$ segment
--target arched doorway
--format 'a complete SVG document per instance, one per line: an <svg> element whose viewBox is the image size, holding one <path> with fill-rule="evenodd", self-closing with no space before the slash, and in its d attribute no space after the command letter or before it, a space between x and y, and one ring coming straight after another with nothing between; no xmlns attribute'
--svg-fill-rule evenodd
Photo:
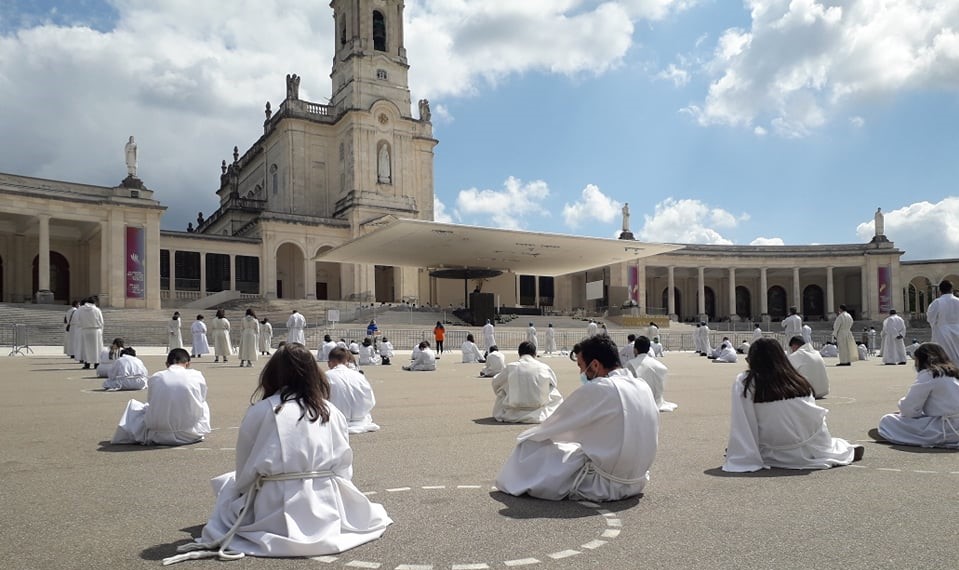
<svg viewBox="0 0 959 570"><path fill-rule="evenodd" d="M715 307L716 304L714 291L709 287L704 287L705 309L705 313L709 321L715 321L716 310Z"/></svg>
<svg viewBox="0 0 959 570"><path fill-rule="evenodd" d="M744 286L737 286L735 293L736 304L735 311L736 315L743 319L749 319L751 316L751 294L748 288Z"/></svg>
<svg viewBox="0 0 959 570"><path fill-rule="evenodd" d="M786 308L787 298L785 289L779 285L770 287L767 293L767 305L769 317L778 319L786 317Z"/></svg>
<svg viewBox="0 0 959 570"><path fill-rule="evenodd" d="M57 301L69 302L70 298L70 273L69 264L63 255L55 251L49 251L50 261L50 289L54 294L54 299ZM39 287L39 254L33 258L32 271L32 293L38 292Z"/></svg>
<svg viewBox="0 0 959 570"><path fill-rule="evenodd" d="M803 290L802 301L802 312L804 319L809 320L814 317L822 320L825 316L824 291L817 285L809 285Z"/></svg>
<svg viewBox="0 0 959 570"><path fill-rule="evenodd" d="M938 296L938 289L937 284L933 284L930 279L922 276L913 277L907 288L907 297L905 305L908 311L914 315L920 315L924 314L930 302Z"/></svg>
<svg viewBox="0 0 959 570"><path fill-rule="evenodd" d="M673 289L674 295L674 304L675 314L678 320L682 321L682 312L681 295L680 290L674 287ZM662 306L668 313L668 293L669 289L664 287L662 294Z"/></svg>
<svg viewBox="0 0 959 570"><path fill-rule="evenodd" d="M284 299L305 299L304 272L304 253L300 247L292 243L284 243L276 250L276 288L277 298Z"/></svg>
<svg viewBox="0 0 959 570"><path fill-rule="evenodd" d="M341 278L341 266L339 263L327 262L315 262L316 283L314 284L315 288L315 298L318 300L337 300L342 299ZM332 246L326 246L318 249L314 257L324 252L331 250Z"/></svg>

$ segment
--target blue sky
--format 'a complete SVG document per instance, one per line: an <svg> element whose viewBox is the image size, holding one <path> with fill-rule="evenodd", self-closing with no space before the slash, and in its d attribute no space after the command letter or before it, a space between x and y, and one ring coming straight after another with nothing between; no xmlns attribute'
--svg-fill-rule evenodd
<svg viewBox="0 0 959 570"><path fill-rule="evenodd" d="M742 3L728 0L407 0L407 43L413 99L430 98L436 138L435 184L439 219L472 224L610 237L619 232L621 204L630 203L632 231L643 240L686 243L789 244L868 242L875 208L886 211L886 233L911 259L959 257L959 32L959 0L748 0ZM131 133L140 144L140 175L168 208L163 227L180 229L200 211L215 209L220 159L229 157L234 143L244 149L260 134L263 102L282 100L285 73L302 75L301 97L320 102L330 95L331 13L326 3L309 0L239 0L231 4L137 0L55 2L7 0L0 5L0 127L19 145L0 155L0 171L112 186L124 176L122 145Z"/></svg>

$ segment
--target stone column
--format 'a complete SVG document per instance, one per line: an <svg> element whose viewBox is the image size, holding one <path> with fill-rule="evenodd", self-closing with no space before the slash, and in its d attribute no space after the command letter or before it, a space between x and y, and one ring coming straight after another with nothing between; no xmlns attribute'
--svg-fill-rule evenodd
<svg viewBox="0 0 959 570"><path fill-rule="evenodd" d="M647 295L646 272L646 264L642 262L637 262L637 296L638 310L640 315L646 315L648 306L646 297Z"/></svg>
<svg viewBox="0 0 959 570"><path fill-rule="evenodd" d="M676 314L675 303L675 283L674 266L669 266L668 269L667 297L668 313L671 320L679 321L679 315Z"/></svg>
<svg viewBox="0 0 959 570"><path fill-rule="evenodd" d="M311 256L307 255L304 258L304 270L305 276L304 291L306 299L315 300L316 298L316 263Z"/></svg>
<svg viewBox="0 0 959 570"><path fill-rule="evenodd" d="M230 290L235 292L236 288L236 271L235 254L229 254L230 284Z"/></svg>
<svg viewBox="0 0 959 570"><path fill-rule="evenodd" d="M792 306L796 307L800 314L802 313L801 298L801 292L800 273L798 267L793 267L793 301Z"/></svg>
<svg viewBox="0 0 959 570"><path fill-rule="evenodd" d="M50 239L49 226L50 216L41 214L38 218L39 223L38 272L38 291L46 291L50 290Z"/></svg>
<svg viewBox="0 0 959 570"><path fill-rule="evenodd" d="M535 305L538 309L540 306L540 299L539 280L539 276L534 276L534 297Z"/></svg>
<svg viewBox="0 0 959 570"><path fill-rule="evenodd" d="M861 274L861 305L860 312L857 316L857 320L864 320L869 318L871 305L869 301L869 293L870 289L869 284L869 278L868 263L864 262L862 267L860 268Z"/></svg>
<svg viewBox="0 0 959 570"><path fill-rule="evenodd" d="M171 248L169 251L169 297L172 301L176 299L176 250Z"/></svg>
<svg viewBox="0 0 959 570"><path fill-rule="evenodd" d="M738 322L740 319L736 312L736 271L735 267L729 267L729 292L728 296L729 302L729 317L731 322Z"/></svg>
<svg viewBox="0 0 959 570"><path fill-rule="evenodd" d="M768 315L768 287L767 268L763 266L760 271L760 307L761 319L765 319Z"/></svg>
<svg viewBox="0 0 959 570"><path fill-rule="evenodd" d="M830 266L826 268L826 290L827 318L830 320L834 320L836 316L836 308L834 292L834 277L833 272L834 268Z"/></svg>
<svg viewBox="0 0 959 570"><path fill-rule="evenodd" d="M698 269L698 316L699 320L703 321L707 320L705 308L705 291L704 268L705 267L701 266Z"/></svg>
<svg viewBox="0 0 959 570"><path fill-rule="evenodd" d="M109 226L107 222L100 222L100 251L99 266L100 270L99 293L108 294L111 292L109 280L110 278L109 270L110 262L110 245Z"/></svg>
<svg viewBox="0 0 959 570"><path fill-rule="evenodd" d="M204 251L200 251L200 298L205 297L207 293L206 270L206 257L207 253Z"/></svg>

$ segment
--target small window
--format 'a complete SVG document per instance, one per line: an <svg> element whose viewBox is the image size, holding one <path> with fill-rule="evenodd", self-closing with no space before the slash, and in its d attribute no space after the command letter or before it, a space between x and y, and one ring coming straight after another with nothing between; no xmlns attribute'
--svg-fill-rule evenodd
<svg viewBox="0 0 959 570"><path fill-rule="evenodd" d="M345 18L341 18L340 25L339 24L340 32L340 44L341 46L346 44L346 25Z"/></svg>
<svg viewBox="0 0 959 570"><path fill-rule="evenodd" d="M377 69L376 74L377 79L380 80L387 80L388 78L388 74L386 70L382 69Z"/></svg>
<svg viewBox="0 0 959 570"><path fill-rule="evenodd" d="M383 14L378 11L373 11L373 41L375 50L384 52L387 51L386 23Z"/></svg>

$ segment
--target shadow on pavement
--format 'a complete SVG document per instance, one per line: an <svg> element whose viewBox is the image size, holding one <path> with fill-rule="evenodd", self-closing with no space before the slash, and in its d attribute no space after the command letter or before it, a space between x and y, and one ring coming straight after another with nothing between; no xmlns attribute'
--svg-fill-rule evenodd
<svg viewBox="0 0 959 570"><path fill-rule="evenodd" d="M203 524L193 526L180 529L191 536L170 543L153 546L143 550L140 555L141 559L155 561L159 561L167 557L173 556L177 554L176 549L180 546L194 541L192 537L201 535Z"/></svg>
<svg viewBox="0 0 959 570"><path fill-rule="evenodd" d="M773 469L763 469L759 471L739 473L723 471L720 467L705 470L704 474L715 477L732 478L758 478L781 477L802 476L810 474L818 470L799 470L772 468Z"/></svg>
<svg viewBox="0 0 959 570"><path fill-rule="evenodd" d="M484 418L477 418L472 420L475 424L482 425L488 425L511 426L525 426L530 427L537 424L523 424L517 423L501 422L496 420L492 417L486 417Z"/></svg>
<svg viewBox="0 0 959 570"><path fill-rule="evenodd" d="M128 444L111 444L109 440L99 441L97 451L102 452L116 453L144 451L151 451L169 449L176 447L184 447L198 443L202 443L202 441L176 446L154 445Z"/></svg>
<svg viewBox="0 0 959 570"><path fill-rule="evenodd" d="M503 504L505 508L500 510L499 514L509 518L522 519L544 518L549 519L570 519L591 517L597 515L596 510L582 505L572 500L554 501L539 499L525 495L517 497L498 491L490 492L491 498ZM601 503L602 508L614 512L630 509L638 504L642 495L618 501Z"/></svg>

